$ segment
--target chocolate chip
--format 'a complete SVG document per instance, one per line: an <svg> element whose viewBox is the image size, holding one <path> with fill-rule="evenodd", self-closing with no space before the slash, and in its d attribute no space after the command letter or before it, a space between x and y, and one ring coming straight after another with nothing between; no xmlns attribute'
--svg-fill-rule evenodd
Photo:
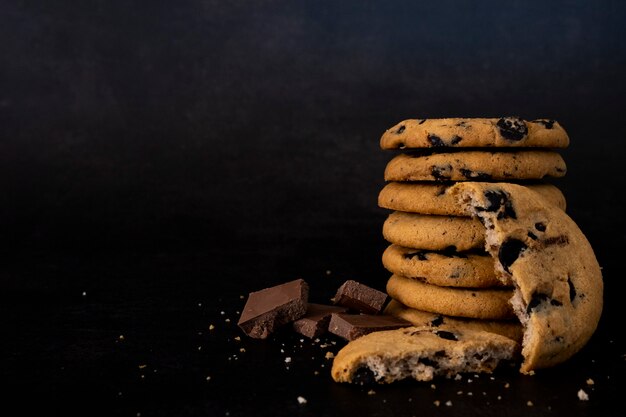
<svg viewBox="0 0 626 417"><path fill-rule="evenodd" d="M555 122L555 120L541 120L537 119L539 120L533 120L534 123L539 123L543 124L546 129L552 129Z"/></svg>
<svg viewBox="0 0 626 417"><path fill-rule="evenodd" d="M458 340L457 336L453 333L448 331L440 330L436 330L438 331L434 331L434 334L443 339L455 341L459 341Z"/></svg>
<svg viewBox="0 0 626 417"><path fill-rule="evenodd" d="M421 121L417 124L419 125L423 124L427 119L421 119Z"/></svg>
<svg viewBox="0 0 626 417"><path fill-rule="evenodd" d="M397 130L395 133L398 134L400 134L404 132L406 127L404 126L406 125L401 125Z"/></svg>
<svg viewBox="0 0 626 417"><path fill-rule="evenodd" d="M439 367L438 363L435 361L431 359L427 358L420 358L418 361L423 364L427 366L429 366L435 368L435 369Z"/></svg>
<svg viewBox="0 0 626 417"><path fill-rule="evenodd" d="M463 176L468 179L483 180L489 180L493 177L490 174L478 171L474 171L467 169L463 169L463 168L459 170Z"/></svg>
<svg viewBox="0 0 626 417"><path fill-rule="evenodd" d="M456 135L454 136L453 136L450 142L450 145L455 145L459 143L462 139L460 136Z"/></svg>
<svg viewBox="0 0 626 417"><path fill-rule="evenodd" d="M526 124L522 119L515 117L508 117L502 118L497 122L497 125L503 138L507 139L511 141L519 141L523 139L526 135L528 131Z"/></svg>
<svg viewBox="0 0 626 417"><path fill-rule="evenodd" d="M440 187L439 188L437 191L436 196L440 196L445 194L447 189L448 189L449 185L444 185Z"/></svg>
<svg viewBox="0 0 626 417"><path fill-rule="evenodd" d="M509 268L518 258L520 255L527 247L525 243L517 239L509 238L500 246L498 254L498 259L502 266L505 271L510 273Z"/></svg>
<svg viewBox="0 0 626 417"><path fill-rule="evenodd" d="M538 222L539 223L535 223L535 228L539 231L544 232L546 229L546 225L544 223Z"/></svg>
<svg viewBox="0 0 626 417"><path fill-rule="evenodd" d="M526 313L529 314L534 310L541 304L549 299L547 295L539 293L535 293L534 295L533 293L531 300L528 304L527 306Z"/></svg>
<svg viewBox="0 0 626 417"><path fill-rule="evenodd" d="M543 303L544 303L549 301L551 306L560 306L564 305L559 301L554 299L551 299L548 295L540 293L534 293L528 305L526 310L527 314L529 314Z"/></svg>
<svg viewBox="0 0 626 417"><path fill-rule="evenodd" d="M537 240L538 238L535 234L530 231L529 231L527 235L529 235L527 236L533 240Z"/></svg>
<svg viewBox="0 0 626 417"><path fill-rule="evenodd" d="M433 134L428 134L427 137L428 141L430 142L433 147L444 147L445 145L444 141L438 136Z"/></svg>
<svg viewBox="0 0 626 417"><path fill-rule="evenodd" d="M352 379L354 383L362 385L370 385L376 383L375 373L367 367L359 367L355 372Z"/></svg>
<svg viewBox="0 0 626 417"><path fill-rule="evenodd" d="M439 315L437 317L433 319L430 323L431 326L436 327L440 326L444 321L443 316Z"/></svg>
<svg viewBox="0 0 626 417"><path fill-rule="evenodd" d="M417 257L419 260L424 261L428 260L426 253L422 251L418 251L416 252L412 252L403 254L403 257L406 259L411 259Z"/></svg>
<svg viewBox="0 0 626 417"><path fill-rule="evenodd" d="M441 181L445 181L450 180L450 174L446 175L445 173L447 172L449 173L452 169L451 165L447 165L445 166L433 166L431 169L431 174L436 180Z"/></svg>
<svg viewBox="0 0 626 417"><path fill-rule="evenodd" d="M500 211L497 216L498 219L511 218L516 219L516 213L514 209L511 201L507 193L502 190L487 190L484 195L490 204L484 208L477 207L477 210L480 211L495 212L499 210L504 206L504 210Z"/></svg>
<svg viewBox="0 0 626 417"><path fill-rule="evenodd" d="M577 294L576 290L574 286L570 276L568 276L568 280L567 282L569 286L569 293L570 301L573 302Z"/></svg>

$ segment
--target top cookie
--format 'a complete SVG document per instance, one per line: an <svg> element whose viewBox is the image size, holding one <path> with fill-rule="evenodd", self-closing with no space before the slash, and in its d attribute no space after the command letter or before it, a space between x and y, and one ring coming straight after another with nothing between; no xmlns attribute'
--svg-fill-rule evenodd
<svg viewBox="0 0 626 417"><path fill-rule="evenodd" d="M434 119L410 119L401 122L386 131L381 137L380 144L382 149L428 148L447 147L531 147L564 148L569 145L569 137L559 123L553 120L543 119L528 121L515 117L506 117L502 118L456 118Z"/></svg>

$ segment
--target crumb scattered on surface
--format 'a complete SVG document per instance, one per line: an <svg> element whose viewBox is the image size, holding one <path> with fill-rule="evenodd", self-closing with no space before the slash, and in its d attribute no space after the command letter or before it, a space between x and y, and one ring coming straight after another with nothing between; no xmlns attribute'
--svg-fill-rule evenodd
<svg viewBox="0 0 626 417"><path fill-rule="evenodd" d="M436 389L436 385L435 384L431 384L430 387L432 389Z"/></svg>
<svg viewBox="0 0 626 417"><path fill-rule="evenodd" d="M372 389L371 389L366 393L369 395L374 395L377 393Z"/></svg>
<svg viewBox="0 0 626 417"><path fill-rule="evenodd" d="M144 369L148 366L144 364L142 364L138 366L140 370L141 369Z"/></svg>
<svg viewBox="0 0 626 417"><path fill-rule="evenodd" d="M290 363L292 359L290 358L292 357L287 357L284 359L285 363Z"/></svg>
<svg viewBox="0 0 626 417"><path fill-rule="evenodd" d="M455 374L454 380L457 381L461 380L462 378L463 377L459 374L457 374L456 376Z"/></svg>
<svg viewBox="0 0 626 417"><path fill-rule="evenodd" d="M582 401L588 401L589 399L589 397L587 393L582 389L580 389L577 393L578 399Z"/></svg>
<svg viewBox="0 0 626 417"><path fill-rule="evenodd" d="M526 406L532 407L534 405L532 401L528 400L526 404L528 405Z"/></svg>
<svg viewBox="0 0 626 417"><path fill-rule="evenodd" d="M209 330L214 330L215 328L216 327L212 324L209 325Z"/></svg>
<svg viewBox="0 0 626 417"><path fill-rule="evenodd" d="M245 348L240 348L239 351L243 353L244 352L246 352Z"/></svg>
<svg viewBox="0 0 626 417"><path fill-rule="evenodd" d="M325 358L327 359L331 359L335 357L333 356L335 356L333 352L328 351L327 353L326 351Z"/></svg>
<svg viewBox="0 0 626 417"><path fill-rule="evenodd" d="M212 380L211 379L211 376L207 376L206 379L208 381Z"/></svg>
<svg viewBox="0 0 626 417"><path fill-rule="evenodd" d="M234 340L239 341L241 340L240 336L236 336L235 338L234 336Z"/></svg>
<svg viewBox="0 0 626 417"><path fill-rule="evenodd" d="M505 383L504 388L508 388L507 389L510 387L510 383L506 382L508 383Z"/></svg>
<svg viewBox="0 0 626 417"><path fill-rule="evenodd" d="M590 385L594 385L594 383L595 383L593 379L590 378L586 380L586 384L592 386Z"/></svg>
<svg viewBox="0 0 626 417"><path fill-rule="evenodd" d="M125 338L124 335L120 335L118 338L118 340L122 341L126 339Z"/></svg>
<svg viewBox="0 0 626 417"><path fill-rule="evenodd" d="M300 396L298 396L297 399L298 403L302 405L302 404L306 404L307 402L307 401L304 397Z"/></svg>
<svg viewBox="0 0 626 417"><path fill-rule="evenodd" d="M230 323L230 319L228 318L226 318L225 321L226 323Z"/></svg>
<svg viewBox="0 0 626 417"><path fill-rule="evenodd" d="M452 402L453 401L450 400L446 401L445 405L449 407L450 406L452 406Z"/></svg>

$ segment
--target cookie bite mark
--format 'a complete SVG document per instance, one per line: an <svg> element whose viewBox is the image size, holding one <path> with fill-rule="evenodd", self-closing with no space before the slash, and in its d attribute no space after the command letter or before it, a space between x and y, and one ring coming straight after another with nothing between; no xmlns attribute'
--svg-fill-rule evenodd
<svg viewBox="0 0 626 417"><path fill-rule="evenodd" d="M524 139L528 133L528 129L525 121L517 117L506 117L498 120L496 124L499 130L500 135L505 139L511 141L518 142Z"/></svg>

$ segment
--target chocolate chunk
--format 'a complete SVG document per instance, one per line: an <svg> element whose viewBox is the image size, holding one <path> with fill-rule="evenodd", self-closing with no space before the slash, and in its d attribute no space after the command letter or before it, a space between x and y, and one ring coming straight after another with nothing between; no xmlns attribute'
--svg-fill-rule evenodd
<svg viewBox="0 0 626 417"><path fill-rule="evenodd" d="M418 124L420 125L424 123L427 119L422 119Z"/></svg>
<svg viewBox="0 0 626 417"><path fill-rule="evenodd" d="M457 135L454 135L451 140L450 143L450 145L455 145L459 143L462 139L463 138Z"/></svg>
<svg viewBox="0 0 626 417"><path fill-rule="evenodd" d="M535 223L535 228L539 231L544 232L546 229L546 225L544 223L538 222L539 223Z"/></svg>
<svg viewBox="0 0 626 417"><path fill-rule="evenodd" d="M529 231L527 234L529 238L533 240L537 240L538 238L533 232Z"/></svg>
<svg viewBox="0 0 626 417"><path fill-rule="evenodd" d="M568 276L568 278L567 282L569 286L569 293L570 301L573 302L575 298L577 293L575 288L571 279L572 278Z"/></svg>
<svg viewBox="0 0 626 417"><path fill-rule="evenodd" d="M508 117L502 118L497 122L497 125L503 138L507 139L511 141L519 141L525 138L527 134L528 130L526 124L522 119L515 117Z"/></svg>
<svg viewBox="0 0 626 417"><path fill-rule="evenodd" d="M427 137L428 141L430 142L433 147L444 147L445 145L444 141L438 136L433 134L428 134Z"/></svg>
<svg viewBox="0 0 626 417"><path fill-rule="evenodd" d="M537 309L541 304L549 301L551 306L560 306L564 305L559 301L554 299L551 299L548 295L539 293L534 293L528 305L526 311L528 315L533 311Z"/></svg>
<svg viewBox="0 0 626 417"><path fill-rule="evenodd" d="M516 213L514 209L511 201L508 194L502 190L487 190L484 195L488 202L488 206L483 208L479 207L475 208L479 211L495 212L500 210L497 216L498 219L511 218L516 220ZM499 209L504 208L501 210Z"/></svg>
<svg viewBox="0 0 626 417"><path fill-rule="evenodd" d="M353 280L348 280L339 288L333 300L334 304L344 306L358 311L363 313L376 314L381 312L387 299L387 294L369 287Z"/></svg>
<svg viewBox="0 0 626 417"><path fill-rule="evenodd" d="M520 255L527 247L525 243L517 239L510 238L504 241L499 249L498 256L499 261L505 271L510 273L509 268L517 259Z"/></svg>
<svg viewBox="0 0 626 417"><path fill-rule="evenodd" d="M307 283L302 278L273 287L250 293L241 315L238 325L249 337L265 339L280 326L300 318L306 314L309 289Z"/></svg>
<svg viewBox="0 0 626 417"><path fill-rule="evenodd" d="M293 329L299 333L310 338L317 337L327 332L330 319L332 313L343 313L349 310L345 307L333 306L311 303L309 303L307 309L306 314L301 318L293 322Z"/></svg>
<svg viewBox="0 0 626 417"><path fill-rule="evenodd" d="M403 125L402 125L397 129L398 130L394 133L399 134L403 133L406 127Z"/></svg>
<svg viewBox="0 0 626 417"><path fill-rule="evenodd" d="M367 334L376 331L389 330L412 326L410 322L393 316L383 315L355 314L333 313L330 320L329 331L330 332L343 338L350 341Z"/></svg>
<svg viewBox="0 0 626 417"><path fill-rule="evenodd" d="M437 327L443 324L444 320L443 316L439 315L437 317L430 322L430 325L434 327Z"/></svg>
<svg viewBox="0 0 626 417"><path fill-rule="evenodd" d="M490 174L482 172L469 170L470 169L464 169L462 168L459 170L464 177L468 179L483 180L489 180L493 177Z"/></svg>
<svg viewBox="0 0 626 417"><path fill-rule="evenodd" d="M458 340L457 336L453 333L448 331L441 330L437 330L433 333L439 337L447 340L458 341Z"/></svg>
<svg viewBox="0 0 626 417"><path fill-rule="evenodd" d="M452 165L448 165L444 166L432 166L431 169L431 175L436 179L434 180L443 181L447 181L451 179L450 173L452 169Z"/></svg>

